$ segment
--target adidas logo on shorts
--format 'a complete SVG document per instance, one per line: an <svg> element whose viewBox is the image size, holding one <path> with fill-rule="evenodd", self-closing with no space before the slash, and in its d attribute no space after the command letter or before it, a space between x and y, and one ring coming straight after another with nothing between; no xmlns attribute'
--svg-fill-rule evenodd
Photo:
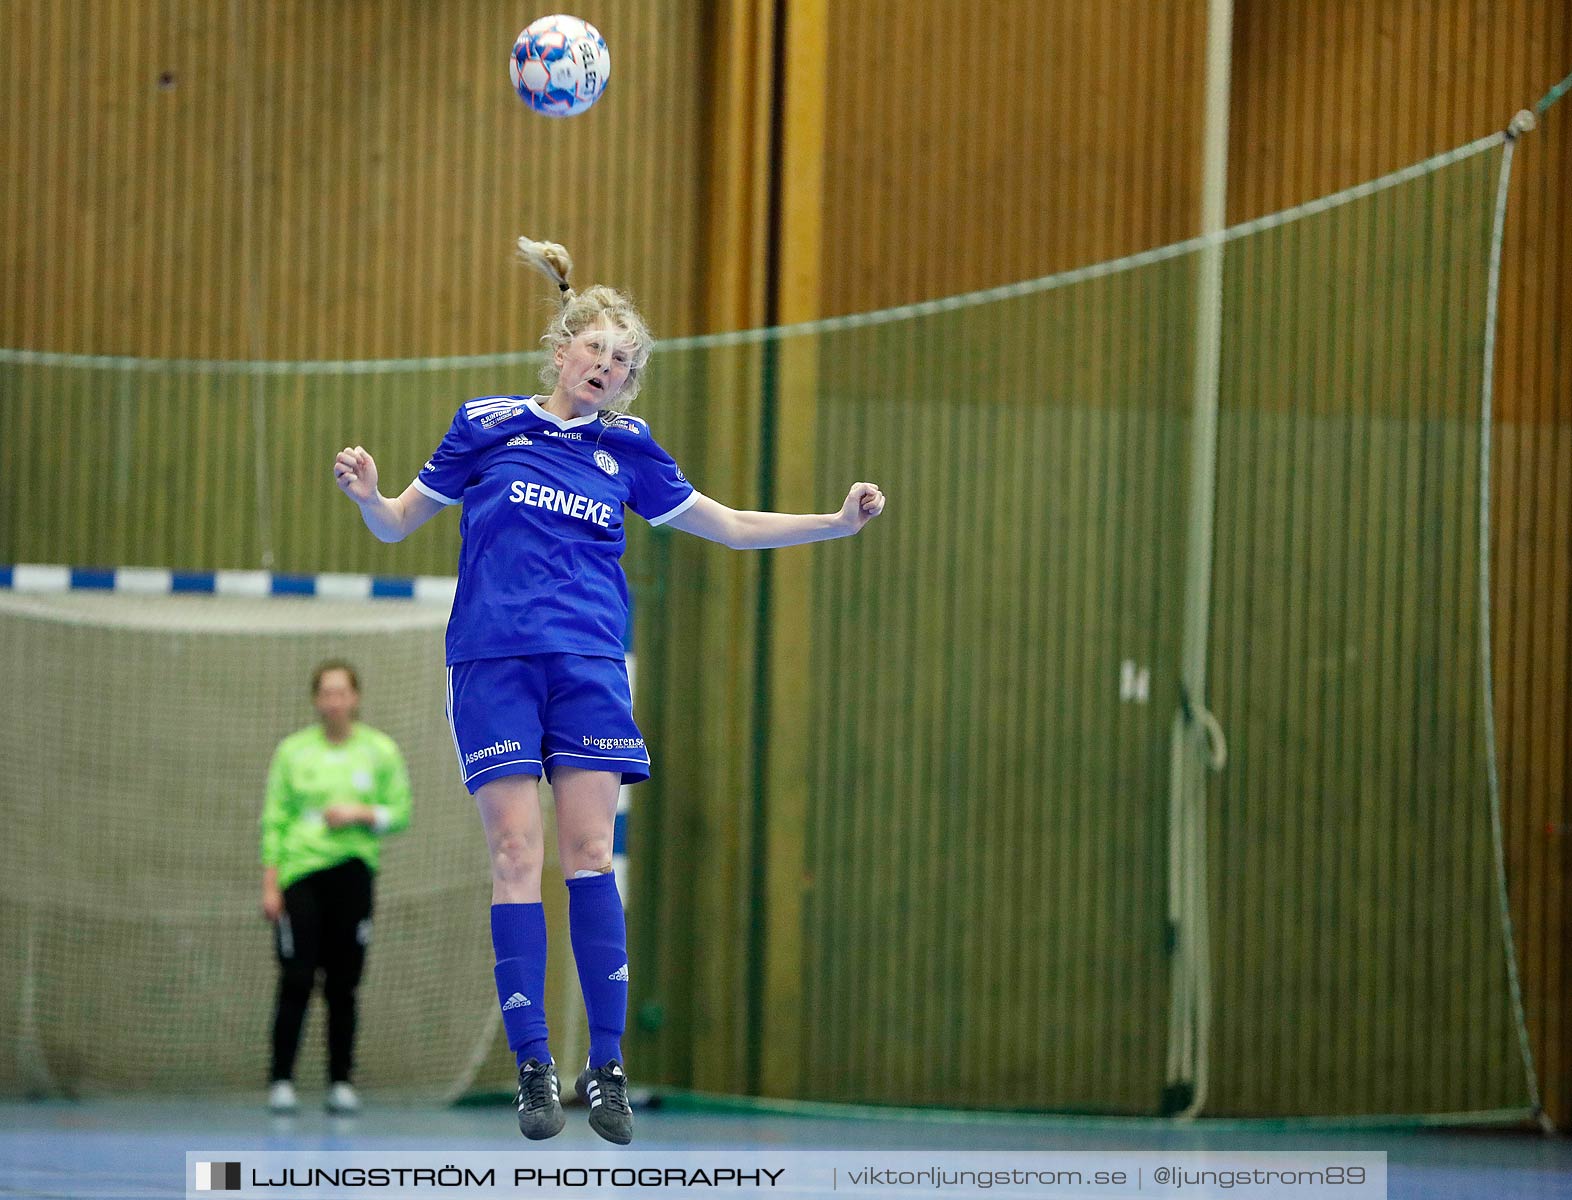
<svg viewBox="0 0 1572 1200"><path fill-rule="evenodd" d="M607 977L609 981L621 981L625 982L629 980L629 973L628 966L625 962L625 964Z"/></svg>
<svg viewBox="0 0 1572 1200"><path fill-rule="evenodd" d="M502 1011L506 1012L514 1009L530 1006L530 1000L520 993L514 992L502 1006Z"/></svg>

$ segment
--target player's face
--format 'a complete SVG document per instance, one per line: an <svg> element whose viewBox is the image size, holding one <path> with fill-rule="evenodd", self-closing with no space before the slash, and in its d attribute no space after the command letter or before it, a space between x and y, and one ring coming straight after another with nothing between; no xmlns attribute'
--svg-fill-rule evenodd
<svg viewBox="0 0 1572 1200"><path fill-rule="evenodd" d="M359 696L347 672L340 670L330 670L323 673L313 700L316 710L325 723L339 728L352 721L358 708Z"/></svg>
<svg viewBox="0 0 1572 1200"><path fill-rule="evenodd" d="M558 355L560 385L564 388L577 407L587 410L597 409L614 399L626 381L632 366L634 346L626 331L602 319L580 332Z"/></svg>

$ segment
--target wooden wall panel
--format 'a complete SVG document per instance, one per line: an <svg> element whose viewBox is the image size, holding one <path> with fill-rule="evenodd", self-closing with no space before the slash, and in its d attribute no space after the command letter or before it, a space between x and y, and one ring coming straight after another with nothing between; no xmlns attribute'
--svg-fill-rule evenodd
<svg viewBox="0 0 1572 1200"><path fill-rule="evenodd" d="M134 0L113 6L74 0L18 0L0 15L11 61L0 88L5 250L0 346L163 357L342 359L485 353L531 347L546 310L538 280L512 264L512 242L522 232L553 237L578 253L583 278L611 280L635 293L662 335L691 332L700 319L704 72L698 40L663 36L672 25L702 28L701 0L592 0L577 9L609 36L613 82L593 112L566 121L528 113L508 86L507 55L523 18L517 6L486 0L215 4L194 0Z"/></svg>
<svg viewBox="0 0 1572 1200"><path fill-rule="evenodd" d="M1204 3L983 0L964 5L938 0L832 0L828 76L834 87L826 146L822 313L829 315L883 307L1001 284L1131 253L1192 235L1197 221L1206 14ZM782 256L810 251L786 244Z"/></svg>

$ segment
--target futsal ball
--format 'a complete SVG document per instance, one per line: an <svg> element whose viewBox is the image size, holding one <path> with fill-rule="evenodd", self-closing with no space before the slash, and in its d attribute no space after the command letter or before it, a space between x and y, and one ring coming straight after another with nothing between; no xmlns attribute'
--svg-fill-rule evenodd
<svg viewBox="0 0 1572 1200"><path fill-rule="evenodd" d="M610 73L610 56L605 40L591 24L569 15L551 15L535 20L521 32L513 48L509 70L515 91L534 111L550 117L568 117L587 111L604 92Z"/></svg>

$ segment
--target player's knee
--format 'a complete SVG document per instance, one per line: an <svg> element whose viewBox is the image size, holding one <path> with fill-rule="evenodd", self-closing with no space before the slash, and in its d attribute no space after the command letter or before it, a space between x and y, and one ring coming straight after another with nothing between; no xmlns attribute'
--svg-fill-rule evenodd
<svg viewBox="0 0 1572 1200"><path fill-rule="evenodd" d="M329 1003L353 999L360 980L361 971L358 967L328 973L324 981L323 991L324 997Z"/></svg>
<svg viewBox="0 0 1572 1200"><path fill-rule="evenodd" d="M316 969L314 964L298 960L289 960L284 963L281 972L281 988L286 995L296 998L309 998L315 982Z"/></svg>
<svg viewBox="0 0 1572 1200"><path fill-rule="evenodd" d="M543 845L539 834L520 830L502 833L494 841L492 848L492 873L495 881L506 883L516 883L540 874L543 860Z"/></svg>
<svg viewBox="0 0 1572 1200"><path fill-rule="evenodd" d="M573 839L566 849L568 861L563 864L565 871L570 877L577 872L587 871L604 874L612 869L610 835L596 833Z"/></svg>

